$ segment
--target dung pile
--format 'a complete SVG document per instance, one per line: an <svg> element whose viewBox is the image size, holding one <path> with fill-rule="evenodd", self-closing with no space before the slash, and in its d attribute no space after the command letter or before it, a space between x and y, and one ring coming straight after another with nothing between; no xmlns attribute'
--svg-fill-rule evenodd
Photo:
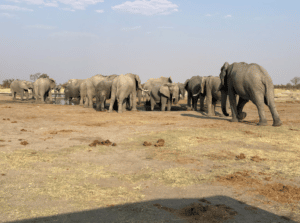
<svg viewBox="0 0 300 223"><path fill-rule="evenodd" d="M153 144L150 142L145 141L143 144L143 146L151 146Z"/></svg>
<svg viewBox="0 0 300 223"><path fill-rule="evenodd" d="M236 159L240 160L241 159L245 159L246 158L245 154L241 153L239 154L241 155L236 156Z"/></svg>
<svg viewBox="0 0 300 223"><path fill-rule="evenodd" d="M160 147L164 146L165 142L164 139L160 139L157 141L158 142L153 145L156 147ZM150 146L153 144L150 142L145 141L143 144L143 146Z"/></svg>
<svg viewBox="0 0 300 223"><path fill-rule="evenodd" d="M23 142L22 140L20 144L22 145L26 145L25 146L30 143L28 143L28 142L24 140Z"/></svg>
<svg viewBox="0 0 300 223"><path fill-rule="evenodd" d="M165 139L160 139L157 141L158 142L153 145L156 147L160 147L164 146L165 141L163 140Z"/></svg>
<svg viewBox="0 0 300 223"><path fill-rule="evenodd" d="M96 147L96 145L104 145L109 146L110 145L115 146L118 144L110 142L110 140L101 141L97 140L95 140L90 144L88 145L91 147Z"/></svg>

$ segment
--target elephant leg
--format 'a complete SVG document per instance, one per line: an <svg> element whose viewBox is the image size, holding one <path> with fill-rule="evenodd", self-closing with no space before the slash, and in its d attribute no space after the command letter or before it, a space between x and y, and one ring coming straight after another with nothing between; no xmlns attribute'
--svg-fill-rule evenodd
<svg viewBox="0 0 300 223"><path fill-rule="evenodd" d="M282 121L281 121L275 105L274 99L270 98L269 101L269 102L268 106L273 118L273 126L280 126L282 125Z"/></svg>
<svg viewBox="0 0 300 223"><path fill-rule="evenodd" d="M93 98L94 97L90 96L88 98L88 106L89 108L93 108Z"/></svg>
<svg viewBox="0 0 300 223"><path fill-rule="evenodd" d="M151 107L151 111L153 111L156 103L154 99L154 98L151 97L150 99Z"/></svg>
<svg viewBox="0 0 300 223"><path fill-rule="evenodd" d="M208 114L206 115L211 116L215 115L214 111L213 113L214 109L212 112L213 102L213 100L211 95L207 95L206 100L206 102L208 110Z"/></svg>
<svg viewBox="0 0 300 223"><path fill-rule="evenodd" d="M122 113L123 107L123 101L125 100L119 97L118 102L118 113ZM126 106L125 107L126 109Z"/></svg>
<svg viewBox="0 0 300 223"><path fill-rule="evenodd" d="M197 111L197 108L198 96L196 97L192 97L192 109L193 111Z"/></svg>
<svg viewBox="0 0 300 223"><path fill-rule="evenodd" d="M264 96L262 95L255 95L253 100L252 101L256 106L258 110L259 118L259 123L256 125L265 126L267 125L267 120L265 115L264 106L265 105L264 102Z"/></svg>
<svg viewBox="0 0 300 223"><path fill-rule="evenodd" d="M12 94L12 100L15 100L16 98L16 92L13 91Z"/></svg>
<svg viewBox="0 0 300 223"><path fill-rule="evenodd" d="M168 98L167 100L167 98L162 96L161 99L161 111L165 111L166 106Z"/></svg>
<svg viewBox="0 0 300 223"><path fill-rule="evenodd" d="M229 90L229 97L230 105L232 113L232 118L231 122L238 122L237 113L238 115L237 110L236 97L234 93L233 94L233 90Z"/></svg>
<svg viewBox="0 0 300 223"><path fill-rule="evenodd" d="M130 101L132 101L132 106L131 111L136 111L137 110L136 105L137 105L136 96L136 92L133 92L130 97ZM130 104L131 106L131 103Z"/></svg>
<svg viewBox="0 0 300 223"><path fill-rule="evenodd" d="M26 100L29 100L29 91L25 91L25 94Z"/></svg>
<svg viewBox="0 0 300 223"><path fill-rule="evenodd" d="M205 111L204 108L204 102L205 96L201 96L200 94L200 111Z"/></svg>
<svg viewBox="0 0 300 223"><path fill-rule="evenodd" d="M80 101L79 105L83 105L84 99L84 98L81 94L80 97Z"/></svg>
<svg viewBox="0 0 300 223"><path fill-rule="evenodd" d="M114 92L112 92L110 103L109 109L108 112L112 112L113 108L113 106L115 102L116 97Z"/></svg>
<svg viewBox="0 0 300 223"><path fill-rule="evenodd" d="M188 92L187 105L189 107L191 107L191 102L192 96L191 92Z"/></svg>
<svg viewBox="0 0 300 223"><path fill-rule="evenodd" d="M170 111L171 111L172 100L172 96L168 99L167 100L167 110Z"/></svg>
<svg viewBox="0 0 300 223"><path fill-rule="evenodd" d="M211 105L212 110L212 114L215 116L216 116L216 112L215 111L217 100L213 99L212 102L212 107ZM209 105L208 104L208 106L209 106Z"/></svg>
<svg viewBox="0 0 300 223"><path fill-rule="evenodd" d="M52 92L51 88L48 93L48 96L51 104L53 101Z"/></svg>
<svg viewBox="0 0 300 223"><path fill-rule="evenodd" d="M128 103L128 99L124 99L122 105L122 112L126 112Z"/></svg>
<svg viewBox="0 0 300 223"><path fill-rule="evenodd" d="M23 100L24 94L24 90L21 90L20 94L21 100L22 102Z"/></svg>
<svg viewBox="0 0 300 223"><path fill-rule="evenodd" d="M240 96L239 99L237 107L237 114L238 120L243 120L247 115L247 113L243 112L243 109L245 105L249 100L241 98Z"/></svg>
<svg viewBox="0 0 300 223"><path fill-rule="evenodd" d="M104 111L105 109L106 99L102 102L101 106L101 110Z"/></svg>

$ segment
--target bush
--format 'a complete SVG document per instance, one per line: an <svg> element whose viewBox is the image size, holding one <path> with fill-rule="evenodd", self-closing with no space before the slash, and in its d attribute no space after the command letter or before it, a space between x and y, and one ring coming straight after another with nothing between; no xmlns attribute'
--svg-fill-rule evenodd
<svg viewBox="0 0 300 223"><path fill-rule="evenodd" d="M2 87L3 88L10 88L11 83L15 80L13 79L5 79L7 80L3 80Z"/></svg>

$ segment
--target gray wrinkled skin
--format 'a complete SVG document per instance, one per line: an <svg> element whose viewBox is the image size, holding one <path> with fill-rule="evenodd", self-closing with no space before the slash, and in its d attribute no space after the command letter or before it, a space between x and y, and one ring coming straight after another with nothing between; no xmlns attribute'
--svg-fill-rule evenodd
<svg viewBox="0 0 300 223"><path fill-rule="evenodd" d="M232 122L236 122L245 118L247 114L242 111L246 103L250 100L255 104L258 110L259 117L259 121L258 125L263 126L267 124L267 120L265 115L264 106L266 104L269 108L273 118L273 126L278 126L282 125L282 121L280 120L278 112L277 112L274 100L274 88L272 80L268 73L264 68L259 65L254 63L248 64L244 62L229 64L226 61L221 68L220 76L221 82L220 88L223 95L229 95L230 104L232 112ZM226 97L222 97L222 110L224 115L228 116L226 109ZM236 102L236 95L239 95L239 99L238 104Z"/></svg>

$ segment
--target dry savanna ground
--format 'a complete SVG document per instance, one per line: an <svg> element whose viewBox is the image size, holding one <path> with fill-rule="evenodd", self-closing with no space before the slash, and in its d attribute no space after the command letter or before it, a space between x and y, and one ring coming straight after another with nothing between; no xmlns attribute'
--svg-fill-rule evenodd
<svg viewBox="0 0 300 223"><path fill-rule="evenodd" d="M268 126L262 127L256 126L258 119L257 108L250 102L245 107L246 119L238 123L229 123L230 117L207 117L206 112L186 111L186 100L181 100L178 105L172 107L173 111L169 112L153 111L144 111L143 106L138 106L138 112L128 111L122 114L102 112L76 105L38 104L32 100L20 102L19 96L14 102L9 95L0 95L0 222L186 222L300 222L300 113L299 92L276 91L276 106L284 125L272 128L272 117L266 106ZM221 113L219 104L216 112Z"/></svg>

